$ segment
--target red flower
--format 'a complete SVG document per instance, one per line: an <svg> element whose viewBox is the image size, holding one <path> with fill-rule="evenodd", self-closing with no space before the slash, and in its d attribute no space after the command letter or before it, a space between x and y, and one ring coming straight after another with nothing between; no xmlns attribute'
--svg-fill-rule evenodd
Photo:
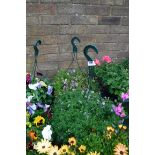
<svg viewBox="0 0 155 155"><path fill-rule="evenodd" d="M104 56L103 55L102 60L108 63L112 62L112 59L108 56Z"/></svg>
<svg viewBox="0 0 155 155"><path fill-rule="evenodd" d="M31 77L30 73L27 73L26 76L26 85L30 84L31 82Z"/></svg>
<svg viewBox="0 0 155 155"><path fill-rule="evenodd" d="M99 66L101 65L99 60L97 59L95 59L95 64Z"/></svg>
<svg viewBox="0 0 155 155"><path fill-rule="evenodd" d="M33 150L33 146L34 146L32 142L30 141L26 146L28 150Z"/></svg>

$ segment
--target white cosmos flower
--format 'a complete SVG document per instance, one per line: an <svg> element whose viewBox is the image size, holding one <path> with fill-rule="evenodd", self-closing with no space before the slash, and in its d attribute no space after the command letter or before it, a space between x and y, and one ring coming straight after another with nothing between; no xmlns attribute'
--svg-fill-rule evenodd
<svg viewBox="0 0 155 155"><path fill-rule="evenodd" d="M50 142L52 133L51 126L52 125L45 125L47 126L43 128L45 129L42 130L42 134L43 138L49 140Z"/></svg>

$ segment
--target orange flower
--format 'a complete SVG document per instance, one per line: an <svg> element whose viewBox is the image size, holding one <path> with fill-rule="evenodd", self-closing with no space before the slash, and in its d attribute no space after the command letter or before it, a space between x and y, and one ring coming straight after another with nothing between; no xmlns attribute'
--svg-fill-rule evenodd
<svg viewBox="0 0 155 155"><path fill-rule="evenodd" d="M37 137L36 132L32 131L31 130L28 134L28 135L31 139L32 140L37 140Z"/></svg>

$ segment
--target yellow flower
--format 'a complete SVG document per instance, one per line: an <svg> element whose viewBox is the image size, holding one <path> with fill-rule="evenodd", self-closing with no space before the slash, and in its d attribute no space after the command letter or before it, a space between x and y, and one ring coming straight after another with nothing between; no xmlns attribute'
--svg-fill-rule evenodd
<svg viewBox="0 0 155 155"><path fill-rule="evenodd" d="M86 146L82 145L79 147L79 149L80 153L84 153L86 150Z"/></svg>
<svg viewBox="0 0 155 155"><path fill-rule="evenodd" d="M127 126L123 126L123 129L126 130L127 128Z"/></svg>
<svg viewBox="0 0 155 155"><path fill-rule="evenodd" d="M46 82L40 81L40 84L45 87L46 87L48 86L44 83Z"/></svg>
<svg viewBox="0 0 155 155"><path fill-rule="evenodd" d="M118 127L121 129L122 129L126 130L127 128L127 126L123 126L121 123Z"/></svg>
<svg viewBox="0 0 155 155"><path fill-rule="evenodd" d="M45 119L43 117L39 116L35 117L34 121L34 125L35 123L37 127L38 127L43 124L45 123Z"/></svg>
<svg viewBox="0 0 155 155"><path fill-rule="evenodd" d="M71 146L76 145L76 139L73 137L71 137L71 139L70 137L68 141Z"/></svg>
<svg viewBox="0 0 155 155"><path fill-rule="evenodd" d="M69 148L68 147L67 145L63 145L60 150L60 153L63 154L68 153Z"/></svg>
<svg viewBox="0 0 155 155"><path fill-rule="evenodd" d="M41 141L36 144L38 145L35 145L34 149L36 149L39 154L44 153L48 153L51 147L51 143L49 141L44 139L45 140L42 139Z"/></svg>
<svg viewBox="0 0 155 155"><path fill-rule="evenodd" d="M107 130L108 132L113 133L115 130L113 127L109 126L108 125Z"/></svg>
<svg viewBox="0 0 155 155"><path fill-rule="evenodd" d="M30 116L30 115L27 111L26 113L26 117L29 118Z"/></svg>
<svg viewBox="0 0 155 155"><path fill-rule="evenodd" d="M106 135L107 139L111 139L112 135L111 137L112 134L111 133L107 133Z"/></svg>
<svg viewBox="0 0 155 155"><path fill-rule="evenodd" d="M69 152L68 155L75 155L75 153L73 152Z"/></svg>
<svg viewBox="0 0 155 155"><path fill-rule="evenodd" d="M117 126L120 127L118 128L122 129L123 125L121 124Z"/></svg>
<svg viewBox="0 0 155 155"><path fill-rule="evenodd" d="M120 143L116 145L114 149L114 155L128 155L128 147L127 149L126 145L124 145Z"/></svg>
<svg viewBox="0 0 155 155"><path fill-rule="evenodd" d="M60 149L59 151L58 146L54 145L56 146L51 146L50 151L49 149L48 155L60 155Z"/></svg>
<svg viewBox="0 0 155 155"><path fill-rule="evenodd" d="M95 151L96 152L91 152L86 155L100 155L100 153L98 153Z"/></svg>
<svg viewBox="0 0 155 155"><path fill-rule="evenodd" d="M37 140L37 137L36 132L32 131L30 131L29 130L28 135L31 139L32 140Z"/></svg>
<svg viewBox="0 0 155 155"><path fill-rule="evenodd" d="M32 125L30 122L26 122L26 124L30 129Z"/></svg>

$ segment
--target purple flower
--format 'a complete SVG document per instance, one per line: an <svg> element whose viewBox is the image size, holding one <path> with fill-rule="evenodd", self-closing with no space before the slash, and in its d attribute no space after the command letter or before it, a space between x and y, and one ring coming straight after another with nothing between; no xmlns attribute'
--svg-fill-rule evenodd
<svg viewBox="0 0 155 155"><path fill-rule="evenodd" d="M120 114L121 119L122 118L126 116L124 112Z"/></svg>
<svg viewBox="0 0 155 155"><path fill-rule="evenodd" d="M42 86L40 82L37 82L36 85L37 88L41 88Z"/></svg>
<svg viewBox="0 0 155 155"><path fill-rule="evenodd" d="M118 106L113 106L113 109L116 115L120 116L120 114L122 111L123 110L122 105L120 102Z"/></svg>
<svg viewBox="0 0 155 155"><path fill-rule="evenodd" d="M48 112L47 111L50 106L50 105L45 104L45 105L41 103L36 103L37 107L45 109L44 110L44 112Z"/></svg>
<svg viewBox="0 0 155 155"><path fill-rule="evenodd" d="M48 86L48 89L47 94L50 95L51 95L52 91L53 91L53 87L52 86Z"/></svg>
<svg viewBox="0 0 155 155"><path fill-rule="evenodd" d="M41 103L36 103L37 107L42 108L45 106Z"/></svg>
<svg viewBox="0 0 155 155"><path fill-rule="evenodd" d="M119 103L118 106L114 106L113 104L113 110L117 116L124 117L126 116L123 110L122 103Z"/></svg>
<svg viewBox="0 0 155 155"><path fill-rule="evenodd" d="M129 93L128 92L126 93L122 93L121 96L122 100L124 101L128 99L129 97Z"/></svg>
<svg viewBox="0 0 155 155"><path fill-rule="evenodd" d="M37 109L36 105L29 102L26 102L26 107L29 113L29 114L33 115L34 114L36 109Z"/></svg>

